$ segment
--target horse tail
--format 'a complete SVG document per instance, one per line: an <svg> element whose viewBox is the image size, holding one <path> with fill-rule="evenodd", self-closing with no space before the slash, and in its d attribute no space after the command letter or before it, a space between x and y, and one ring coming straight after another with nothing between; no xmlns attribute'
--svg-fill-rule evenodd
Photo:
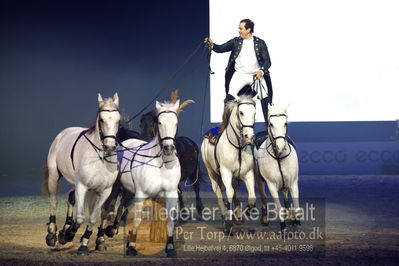
<svg viewBox="0 0 399 266"><path fill-rule="evenodd" d="M42 166L43 176L42 189L42 193L47 196L51 195L50 194L49 187L48 189L49 173L49 169L47 163Z"/></svg>

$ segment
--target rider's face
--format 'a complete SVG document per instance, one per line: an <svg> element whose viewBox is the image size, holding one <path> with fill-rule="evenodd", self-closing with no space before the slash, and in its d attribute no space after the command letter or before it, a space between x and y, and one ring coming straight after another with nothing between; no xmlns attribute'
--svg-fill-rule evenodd
<svg viewBox="0 0 399 266"><path fill-rule="evenodd" d="M239 24L238 29L238 30L240 37L245 39L249 37L250 37L251 33L250 34L251 29L250 28L246 29L245 27L245 23L243 22Z"/></svg>

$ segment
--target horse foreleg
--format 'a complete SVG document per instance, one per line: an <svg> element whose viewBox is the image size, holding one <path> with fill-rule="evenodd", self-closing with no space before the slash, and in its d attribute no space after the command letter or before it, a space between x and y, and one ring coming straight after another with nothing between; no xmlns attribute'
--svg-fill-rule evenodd
<svg viewBox="0 0 399 266"><path fill-rule="evenodd" d="M45 172L45 181L43 185L44 191L48 193L49 197L50 205L50 213L48 227L48 233L45 240L48 246L55 246L57 239L56 211L57 209L57 192L59 176L58 171L56 166L52 167L48 166L47 170L49 170Z"/></svg>
<svg viewBox="0 0 399 266"><path fill-rule="evenodd" d="M268 185L269 190L271 195L272 195L275 206L275 210L276 218L277 216L280 220L280 225L281 231L284 231L285 227L286 228L284 216L280 214L281 209L281 205L280 200L278 196L278 191L276 185L270 182L266 184Z"/></svg>
<svg viewBox="0 0 399 266"><path fill-rule="evenodd" d="M174 191L173 192L165 193L166 199L166 206L168 213L167 225L168 235L168 239L165 248L165 252L167 253L167 257L171 257L173 258L177 256L176 252L174 248L173 236L174 224L174 219L177 217L176 208L178 197L177 193L178 192Z"/></svg>
<svg viewBox="0 0 399 266"><path fill-rule="evenodd" d="M221 188L217 182L212 176L211 178L211 175L208 171L208 173L210 177L212 188L216 195L218 202L219 207L222 215L222 219L224 220L226 215L225 205L224 204L223 197L222 193Z"/></svg>
<svg viewBox="0 0 399 266"><path fill-rule="evenodd" d="M262 210L261 223L262 225L266 226L269 224L268 215L267 202L267 198L265 190L265 183L260 175L256 177L256 182L261 199L262 203L262 205L261 212Z"/></svg>
<svg viewBox="0 0 399 266"><path fill-rule="evenodd" d="M243 224L242 213L242 204L237 196L237 192L241 183L241 180L238 178L233 178L232 183L232 184L234 191L233 201L234 203L234 214L233 216L235 224L239 225Z"/></svg>
<svg viewBox="0 0 399 266"><path fill-rule="evenodd" d="M142 219L142 214L143 204L145 199L143 194L142 196L141 192L136 194L134 205L133 208L134 214L133 212L134 218L133 223L132 230L128 232L127 243L126 255L129 256L135 256L138 254L136 249L137 231Z"/></svg>
<svg viewBox="0 0 399 266"><path fill-rule="evenodd" d="M221 177L226 189L227 203L226 217L224 227L224 232L230 235L232 231L233 221L232 219L233 217L232 203L234 195L234 190L232 186L232 174L230 170L224 167L220 167Z"/></svg>
<svg viewBox="0 0 399 266"><path fill-rule="evenodd" d="M295 217L294 222L295 225L300 225L300 220L303 219L303 215L302 210L299 205L299 194L298 183L296 182L289 188L291 195L291 197L293 201Z"/></svg>

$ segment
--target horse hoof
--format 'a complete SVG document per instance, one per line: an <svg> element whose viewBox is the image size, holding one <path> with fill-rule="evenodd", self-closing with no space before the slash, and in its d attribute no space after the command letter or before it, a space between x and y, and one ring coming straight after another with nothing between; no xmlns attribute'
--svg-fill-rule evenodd
<svg viewBox="0 0 399 266"><path fill-rule="evenodd" d="M133 247L132 246L128 246L126 250L126 256L137 256L138 254L137 250Z"/></svg>
<svg viewBox="0 0 399 266"><path fill-rule="evenodd" d="M74 232L70 229L66 229L64 235L64 240L67 242L72 242L75 236L76 232Z"/></svg>
<svg viewBox="0 0 399 266"><path fill-rule="evenodd" d="M65 238L65 231L63 230L61 230L58 235L58 240L61 245L63 245L67 243L68 242Z"/></svg>
<svg viewBox="0 0 399 266"><path fill-rule="evenodd" d="M86 256L89 255L89 248L87 246L81 245L78 250L77 252L77 256L78 255Z"/></svg>
<svg viewBox="0 0 399 266"><path fill-rule="evenodd" d="M107 237L111 238L114 237L115 233L115 228L114 228L111 226L107 226L105 230L105 235L106 233Z"/></svg>
<svg viewBox="0 0 399 266"><path fill-rule="evenodd" d="M57 238L56 233L48 233L45 240L46 240L46 243L47 245L52 247L55 246L56 242L57 242Z"/></svg>
<svg viewBox="0 0 399 266"><path fill-rule="evenodd" d="M176 253L175 249L170 249L172 250L169 250L165 253L167 253L167 257L170 258L176 258L177 257L177 253Z"/></svg>

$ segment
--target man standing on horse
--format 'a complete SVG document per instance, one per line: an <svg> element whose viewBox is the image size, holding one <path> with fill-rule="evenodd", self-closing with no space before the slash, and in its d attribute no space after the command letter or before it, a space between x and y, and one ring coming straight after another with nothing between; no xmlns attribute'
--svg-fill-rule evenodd
<svg viewBox="0 0 399 266"><path fill-rule="evenodd" d="M261 101L264 118L267 124L268 103L272 103L272 85L268 69L270 68L271 64L267 46L265 41L253 35L254 29L254 22L249 19L244 19L239 22L238 31L240 36L236 37L221 45L214 44L210 38L205 38L204 43L210 47L214 51L218 53L231 52L226 69L225 80L226 98L224 103L236 99L241 90L246 86L255 84L255 79L259 80L260 84L258 93L258 97ZM226 119L226 115L224 112L223 119ZM267 84L267 92L265 89Z"/></svg>

